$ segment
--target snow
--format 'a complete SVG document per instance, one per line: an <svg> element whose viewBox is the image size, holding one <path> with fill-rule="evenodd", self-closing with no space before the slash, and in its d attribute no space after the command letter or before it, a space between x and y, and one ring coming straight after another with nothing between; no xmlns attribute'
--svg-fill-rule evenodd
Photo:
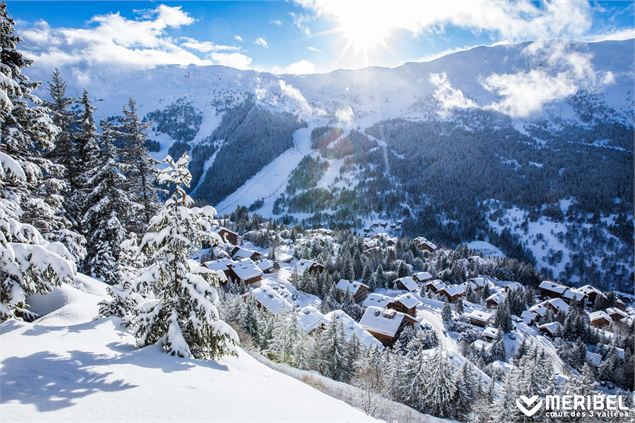
<svg viewBox="0 0 635 423"><path fill-rule="evenodd" d="M344 336L347 341L351 339L354 334L361 344L368 348L383 348L383 345L374 337L369 333L358 323L344 312L341 310L335 310L323 315L328 322L335 320L342 323L344 332Z"/></svg>
<svg viewBox="0 0 635 423"><path fill-rule="evenodd" d="M409 291L414 292L418 292L419 288L418 284L411 278L413 277L405 277L397 279L394 281L395 287L398 281L399 282Z"/></svg>
<svg viewBox="0 0 635 423"><path fill-rule="evenodd" d="M310 154L311 146L310 136L312 128L300 128L293 135L294 146L284 152L248 180L238 189L218 204L217 209L220 215L232 212L239 205L249 206L259 199L264 199L264 206L257 212L266 217L273 217L273 203L286 189L287 182L291 173L297 166L305 155Z"/></svg>
<svg viewBox="0 0 635 423"><path fill-rule="evenodd" d="M383 309L373 306L368 306L359 324L366 330L393 337L396 335L406 315L391 309Z"/></svg>
<svg viewBox="0 0 635 423"><path fill-rule="evenodd" d="M246 258L241 260L231 268L233 271L241 281L245 281L263 275L263 271L249 258Z"/></svg>
<svg viewBox="0 0 635 423"><path fill-rule="evenodd" d="M399 302L409 309L413 308L417 306L421 303L414 295L407 293L409 294L403 294L398 296L394 298L394 302Z"/></svg>
<svg viewBox="0 0 635 423"><path fill-rule="evenodd" d="M298 311L298 323L301 328L307 333L309 333L320 326L322 324L326 324L327 320L325 319L323 314L316 308L312 306L306 306Z"/></svg>
<svg viewBox="0 0 635 423"><path fill-rule="evenodd" d="M339 291L343 293L347 293L352 296L356 295L359 290L362 286L368 288L367 286L359 282L351 281L345 279L341 279L337 282L336 287Z"/></svg>
<svg viewBox="0 0 635 423"><path fill-rule="evenodd" d="M433 279L433 275L428 272L418 272L412 275L417 281L422 282L426 282L429 280Z"/></svg>
<svg viewBox="0 0 635 423"><path fill-rule="evenodd" d="M487 323L493 318L493 314L491 313L486 312L474 309L468 313L465 314L465 317L482 322Z"/></svg>
<svg viewBox="0 0 635 423"><path fill-rule="evenodd" d="M388 296L376 293L372 293L363 301L362 306L364 307L375 306L381 308L383 308L393 301L393 297Z"/></svg>
<svg viewBox="0 0 635 423"><path fill-rule="evenodd" d="M466 243L467 247L473 250L479 251L486 256L501 257L505 257L505 254L497 247L486 241L477 240L471 241Z"/></svg>
<svg viewBox="0 0 635 423"><path fill-rule="evenodd" d="M271 313L276 314L293 310L294 306L270 285L263 285L252 290L249 293L254 299Z"/></svg>
<svg viewBox="0 0 635 423"><path fill-rule="evenodd" d="M66 285L61 288L63 300L50 298L59 308L33 323L8 321L0 325L0 367L2 371L0 421L35 421L44 423L66 421L167 421L305 421L309 415L312 420L335 421L374 421L360 411L301 382L267 367L239 349L237 357L226 358L221 362L174 358L164 353L156 345L136 350L133 338L123 330L116 318L96 319L98 302L103 298Z"/></svg>

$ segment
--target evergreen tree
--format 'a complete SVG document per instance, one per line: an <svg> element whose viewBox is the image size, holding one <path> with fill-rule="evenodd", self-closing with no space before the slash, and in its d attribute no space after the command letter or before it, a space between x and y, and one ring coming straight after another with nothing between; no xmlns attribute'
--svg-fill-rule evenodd
<svg viewBox="0 0 635 423"><path fill-rule="evenodd" d="M141 305L131 324L140 347L160 342L167 353L184 357L207 358L215 359L234 352L234 345L239 341L236 333L224 322L219 319L217 287L219 283L218 277L190 259L190 254L200 249L203 241L213 244L222 244L220 237L212 232L215 210L211 207L191 208L192 200L185 192L191 181L191 175L188 169L189 156L185 154L175 163L169 155L165 161L168 166L160 172L159 181L165 184L174 186L174 191L161 210L151 219L148 229L141 242L141 248L147 255L149 264L143 271L142 277L152 277L157 300L147 302Z"/></svg>
<svg viewBox="0 0 635 423"><path fill-rule="evenodd" d="M478 393L478 382L475 377L474 372L470 363L466 361L457 373L455 377L455 385L456 387L455 396L453 400L454 408L454 416L459 419L465 419L472 409L472 404Z"/></svg>
<svg viewBox="0 0 635 423"><path fill-rule="evenodd" d="M464 313L463 301L460 297L455 304L455 311L456 315L460 315Z"/></svg>
<svg viewBox="0 0 635 423"><path fill-rule="evenodd" d="M74 283L75 267L71 254L63 245L47 242L36 228L22 222L23 208L43 173L41 167L42 161L32 160L32 148L52 148L51 138L57 132L44 108L39 107L39 100L31 94L36 85L22 73L22 69L32 63L16 50L19 39L14 30L14 20L8 15L5 2L0 5L0 106L0 321L12 318L32 320L38 316L29 310L26 301L28 295L51 292L52 288L62 282Z"/></svg>
<svg viewBox="0 0 635 423"><path fill-rule="evenodd" d="M144 131L148 125L142 122L137 113L136 102L130 97L127 107L124 107L122 121L119 130L123 141L122 160L126 164L127 190L134 196L133 201L138 205L135 219L131 219L129 227L134 231L141 231L148 223L158 208L158 198L156 184L157 173L155 160L150 157L146 144L147 140Z"/></svg>
<svg viewBox="0 0 635 423"><path fill-rule="evenodd" d="M124 190L126 179L117 162L117 154L110 125L104 122L102 126L101 146L89 168L84 184L87 194L85 198L86 208L81 221L87 238L87 252L84 262L85 271L111 285L117 284L122 277L119 261L120 245L126 237L126 231L124 224L128 218L130 211L134 209L127 192Z"/></svg>
<svg viewBox="0 0 635 423"><path fill-rule="evenodd" d="M452 321L452 313L449 302L446 301L442 309L442 314L441 312L443 322L447 324L448 323Z"/></svg>
<svg viewBox="0 0 635 423"><path fill-rule="evenodd" d="M508 333L513 330L513 326L510 313L509 306L507 299L497 308L494 325L498 328L502 330L503 332Z"/></svg>
<svg viewBox="0 0 635 423"><path fill-rule="evenodd" d="M423 399L426 412L438 417L448 417L452 415L454 406L453 402L456 392L455 380L452 374L452 369L445 350L441 348L437 348L430 361L427 373L427 377L428 381L423 392Z"/></svg>
<svg viewBox="0 0 635 423"><path fill-rule="evenodd" d="M348 354L346 342L343 337L343 329L341 324L335 318L331 322L318 339L316 347L318 370L325 376L338 381L347 381L350 375L352 369L348 368L348 362L347 358Z"/></svg>

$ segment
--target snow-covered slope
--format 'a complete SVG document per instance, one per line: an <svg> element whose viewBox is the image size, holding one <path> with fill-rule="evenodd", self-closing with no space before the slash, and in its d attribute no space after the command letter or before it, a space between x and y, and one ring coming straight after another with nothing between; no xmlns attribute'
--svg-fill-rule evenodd
<svg viewBox="0 0 635 423"><path fill-rule="evenodd" d="M32 301L34 309L51 312L34 323L11 321L0 324L0 421L24 422L95 421L274 421L373 421L367 415L292 378L261 364L242 350L237 358L228 358L220 362L172 358L154 346L138 350L134 346L134 339L120 327L116 318L94 319L101 296L98 282L82 276L85 292L66 285L56 290L52 296Z"/></svg>

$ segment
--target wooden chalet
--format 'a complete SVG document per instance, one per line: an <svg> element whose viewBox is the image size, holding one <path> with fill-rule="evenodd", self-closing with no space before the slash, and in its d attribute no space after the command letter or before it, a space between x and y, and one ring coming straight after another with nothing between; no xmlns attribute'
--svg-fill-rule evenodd
<svg viewBox="0 0 635 423"><path fill-rule="evenodd" d="M423 271L425 272L419 272L415 273L411 276L416 282L420 283L424 283L430 281L434 279L434 277L431 273L427 272Z"/></svg>
<svg viewBox="0 0 635 423"><path fill-rule="evenodd" d="M305 333L309 334L316 330L323 329L328 322L323 315L318 309L313 306L306 306L297 312L297 317L298 325L302 328Z"/></svg>
<svg viewBox="0 0 635 423"><path fill-rule="evenodd" d="M453 285L448 285L436 292L440 295L445 296L447 301L453 303L457 301L457 300L465 295L465 285L461 284L457 284Z"/></svg>
<svg viewBox="0 0 635 423"><path fill-rule="evenodd" d="M384 345L389 346L393 344L398 338L403 328L409 325L413 325L417 322L413 317L397 311L393 309L383 309L371 306L367 308L359 324Z"/></svg>
<svg viewBox="0 0 635 423"><path fill-rule="evenodd" d="M437 250L438 248L435 244L428 240L424 237L417 237L412 240L412 241L416 248L417 247L419 250L424 251L433 252Z"/></svg>
<svg viewBox="0 0 635 423"><path fill-rule="evenodd" d="M546 298L562 298L564 293L568 288L567 286L559 284L554 282L548 281L543 281L539 286L539 290L541 297Z"/></svg>
<svg viewBox="0 0 635 423"><path fill-rule="evenodd" d="M550 322L538 326L539 331L548 335L552 337L558 336L560 334L562 327L559 322Z"/></svg>
<svg viewBox="0 0 635 423"><path fill-rule="evenodd" d="M598 296L606 299L606 295L603 292L596 288L588 284L578 288L578 291L582 293L584 296L585 300L592 304L595 302Z"/></svg>
<svg viewBox="0 0 635 423"><path fill-rule="evenodd" d="M421 303L415 296L410 293L406 293L398 296L393 299L390 303L388 303L387 307L411 316L416 317L417 306L421 304Z"/></svg>
<svg viewBox="0 0 635 423"><path fill-rule="evenodd" d="M601 310L589 313L589 317L590 325L597 328L602 328L611 324L612 320L611 316L605 311Z"/></svg>
<svg viewBox="0 0 635 423"><path fill-rule="evenodd" d="M616 307L610 307L605 310L606 312L611 318L615 322L623 320L623 319L627 319L629 316L626 312Z"/></svg>
<svg viewBox="0 0 635 423"><path fill-rule="evenodd" d="M336 283L336 288L342 299L347 295L350 295L354 301L358 303L364 300L368 295L370 291L369 287L364 284L359 282L351 281L345 279L341 279Z"/></svg>
<svg viewBox="0 0 635 423"><path fill-rule="evenodd" d="M472 325L483 327L487 327L490 322L491 322L493 318L493 314L487 312L476 310L472 310L472 311L464 315L469 320Z"/></svg>
<svg viewBox="0 0 635 423"><path fill-rule="evenodd" d="M326 267L321 264L312 260L304 259L300 259L293 267L293 271L291 275L291 279L300 278L307 272L314 273L323 271Z"/></svg>
<svg viewBox="0 0 635 423"><path fill-rule="evenodd" d="M245 258L228 266L228 276L230 280L243 283L247 285L257 284L262 280L263 274L262 270L249 258Z"/></svg>
<svg viewBox="0 0 635 423"><path fill-rule="evenodd" d="M262 254L256 251L242 247L236 246L230 251L230 255L232 259L237 260L247 258L253 261L258 261L263 257Z"/></svg>
<svg viewBox="0 0 635 423"><path fill-rule="evenodd" d="M419 286L415 280L409 276L405 277L399 278L393 281L394 289L403 290L411 292L419 292Z"/></svg>
<svg viewBox="0 0 635 423"><path fill-rule="evenodd" d="M485 303L487 308L496 308L500 305L505 301L506 296L504 292L496 291L498 292L496 292L485 299Z"/></svg>
<svg viewBox="0 0 635 423"><path fill-rule="evenodd" d="M446 288L446 284L442 281L438 279L434 279L436 280L429 281L424 284L424 289L428 291L433 293L437 293L442 289Z"/></svg>
<svg viewBox="0 0 635 423"><path fill-rule="evenodd" d="M212 230L222 238L224 242L232 245L237 246L240 244L240 236L235 232L228 229L224 227L219 227Z"/></svg>

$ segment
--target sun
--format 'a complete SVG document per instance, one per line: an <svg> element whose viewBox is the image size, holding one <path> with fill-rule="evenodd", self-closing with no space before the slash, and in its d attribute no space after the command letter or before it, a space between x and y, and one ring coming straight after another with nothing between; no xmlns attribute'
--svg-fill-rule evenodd
<svg viewBox="0 0 635 423"><path fill-rule="evenodd" d="M356 51L366 53L381 46L385 46L386 42L390 35L390 29L380 21L358 15L347 19L341 19L339 30L342 34L349 47Z"/></svg>

